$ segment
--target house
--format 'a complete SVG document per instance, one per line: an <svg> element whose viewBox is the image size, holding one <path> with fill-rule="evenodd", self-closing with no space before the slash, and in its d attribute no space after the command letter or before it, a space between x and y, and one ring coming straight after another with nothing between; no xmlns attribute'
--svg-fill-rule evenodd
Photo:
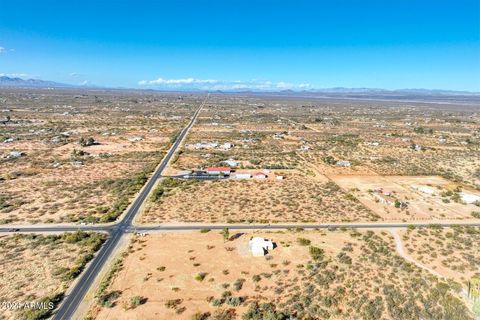
<svg viewBox="0 0 480 320"><path fill-rule="evenodd" d="M276 176L276 180L284 180L284 176Z"/></svg>
<svg viewBox="0 0 480 320"><path fill-rule="evenodd" d="M14 151L16 150L12 151L8 154L7 158L17 158L21 157L25 155L25 153L20 151Z"/></svg>
<svg viewBox="0 0 480 320"><path fill-rule="evenodd" d="M228 143L224 143L221 147L221 148L226 150L231 149L234 145L232 143L226 142Z"/></svg>
<svg viewBox="0 0 480 320"><path fill-rule="evenodd" d="M270 240L259 237L253 237L249 242L249 249L253 256L263 256L267 254L269 250L273 250L274 248L274 243Z"/></svg>
<svg viewBox="0 0 480 320"><path fill-rule="evenodd" d="M189 147L193 147L195 149L213 149L218 147L218 143L216 142L200 142L192 145L189 145Z"/></svg>
<svg viewBox="0 0 480 320"><path fill-rule="evenodd" d="M221 162L224 163L231 167L235 167L239 164L235 161L236 160L230 159L226 160Z"/></svg>
<svg viewBox="0 0 480 320"><path fill-rule="evenodd" d="M231 168L229 167L208 167L206 171L207 171L208 174L213 175L218 175L222 174L226 175L230 175L231 171Z"/></svg>
<svg viewBox="0 0 480 320"><path fill-rule="evenodd" d="M134 137L130 137L129 136L128 141L132 142L136 142L143 141L144 139L143 137L139 136L132 136Z"/></svg>
<svg viewBox="0 0 480 320"><path fill-rule="evenodd" d="M252 178L252 174L248 173L236 173L234 177L236 178L234 179L248 179Z"/></svg>
<svg viewBox="0 0 480 320"><path fill-rule="evenodd" d="M268 176L264 173L262 172L258 172L256 173L252 176L256 179L266 179L267 177Z"/></svg>
<svg viewBox="0 0 480 320"><path fill-rule="evenodd" d="M337 161L336 164L337 166L346 167L350 167L351 165L352 164L348 161L340 160L342 161Z"/></svg>

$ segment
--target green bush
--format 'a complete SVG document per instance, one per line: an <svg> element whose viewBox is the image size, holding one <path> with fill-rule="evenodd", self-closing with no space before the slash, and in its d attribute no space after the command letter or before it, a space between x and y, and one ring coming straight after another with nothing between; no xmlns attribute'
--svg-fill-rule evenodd
<svg viewBox="0 0 480 320"><path fill-rule="evenodd" d="M313 260L322 260L324 255L324 250L317 247L311 246L309 248L309 252Z"/></svg>
<svg viewBox="0 0 480 320"><path fill-rule="evenodd" d="M303 238L297 238L297 242L298 244L303 246L307 246L311 244L311 241L309 239Z"/></svg>

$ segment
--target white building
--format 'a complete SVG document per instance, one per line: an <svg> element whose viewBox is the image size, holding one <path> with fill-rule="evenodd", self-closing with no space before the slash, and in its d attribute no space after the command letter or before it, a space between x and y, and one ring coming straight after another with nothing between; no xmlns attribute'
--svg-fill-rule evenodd
<svg viewBox="0 0 480 320"><path fill-rule="evenodd" d="M459 194L461 197L462 201L463 201L468 204L472 204L475 203L480 202L480 196L473 194L462 192L459 193Z"/></svg>
<svg viewBox="0 0 480 320"><path fill-rule="evenodd" d="M7 157L8 158L18 158L24 155L24 153L20 151L14 151L16 150L12 151L11 151Z"/></svg>
<svg viewBox="0 0 480 320"><path fill-rule="evenodd" d="M248 173L236 173L234 177L236 179L248 179L252 178L252 174Z"/></svg>
<svg viewBox="0 0 480 320"><path fill-rule="evenodd" d="M226 150L231 149L234 145L231 143L228 142L224 143L221 147L221 148Z"/></svg>
<svg viewBox="0 0 480 320"><path fill-rule="evenodd" d="M267 254L269 250L273 250L274 246L273 242L270 240L259 237L253 237L249 242L250 253L251 252L253 256L263 256Z"/></svg>
<svg viewBox="0 0 480 320"><path fill-rule="evenodd" d="M235 167L239 164L233 159L229 159L222 162L224 163L231 167Z"/></svg>
<svg viewBox="0 0 480 320"><path fill-rule="evenodd" d="M345 167L350 167L351 165L352 164L348 161L340 160L342 161L337 161L336 165L338 166Z"/></svg>
<svg viewBox="0 0 480 320"><path fill-rule="evenodd" d="M130 137L129 136L128 141L132 142L136 142L143 141L144 139L143 137L139 136L132 136L134 137Z"/></svg>

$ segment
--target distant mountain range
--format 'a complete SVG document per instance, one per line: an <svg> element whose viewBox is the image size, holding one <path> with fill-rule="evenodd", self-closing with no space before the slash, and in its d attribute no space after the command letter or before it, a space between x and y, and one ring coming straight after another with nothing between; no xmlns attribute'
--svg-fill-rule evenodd
<svg viewBox="0 0 480 320"><path fill-rule="evenodd" d="M17 87L22 88L20 87L29 88L62 88L75 87L72 85L66 84L36 79L24 79L16 77L0 76L0 87Z"/></svg>
<svg viewBox="0 0 480 320"><path fill-rule="evenodd" d="M423 96L455 96L459 95L466 96L480 96L480 92L457 91L449 90L415 89L404 89L392 90L376 88L355 88L335 87L333 88L313 89L300 91L286 90L275 92L270 91L266 92L256 91L247 89L234 91L221 91L217 90L216 92L233 93L246 93L259 94L263 93L270 94L293 95L331 96L354 97L371 97L375 96L388 97ZM24 79L16 77L0 76L0 87L31 88L94 88L99 89L102 87L75 85L37 79ZM133 90L130 88L102 88L105 89L111 89L120 90L124 89ZM170 91L168 90L162 90L148 89L148 91ZM200 91L204 92L206 90L185 90L188 91ZM178 89L173 91L179 91Z"/></svg>

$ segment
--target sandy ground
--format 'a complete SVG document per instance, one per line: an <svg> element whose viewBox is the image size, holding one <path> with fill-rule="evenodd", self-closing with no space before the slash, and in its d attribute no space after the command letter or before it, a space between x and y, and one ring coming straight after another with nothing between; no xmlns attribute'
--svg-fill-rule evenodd
<svg viewBox="0 0 480 320"><path fill-rule="evenodd" d="M467 219L472 219L471 212L479 209L475 205L458 203L451 201L448 203L443 202L440 194L445 191L453 190L459 185L437 176L391 176L369 175L358 175L352 176L337 175L329 177L345 190L350 190L363 204L382 217L382 220L389 221L428 221L449 220L456 219L460 220ZM394 207L395 200L408 203L408 208L400 210ZM417 188L425 187L429 190L433 190L434 194L425 193ZM480 192L468 189L468 192L474 194L480 194ZM376 192L377 189L382 189L382 192ZM384 194L390 193L389 197Z"/></svg>
<svg viewBox="0 0 480 320"><path fill-rule="evenodd" d="M426 228L410 230L397 230L396 232L401 240L405 256L428 268L431 272L444 277L453 279L463 284L467 282L476 274L480 274L480 252L477 247L480 240L480 228L476 227L459 227L439 229Z"/></svg>
<svg viewBox="0 0 480 320"><path fill-rule="evenodd" d="M81 246L75 243L67 243L62 239L50 240L56 235L31 235L6 235L0 236L0 254L2 258L0 264L0 302L34 302L55 293L63 292L72 281L63 278L64 273L78 264L78 259L90 252L88 247ZM14 319L16 314L16 310L8 310L1 308L0 313L0 319Z"/></svg>
<svg viewBox="0 0 480 320"><path fill-rule="evenodd" d="M109 287L108 292L118 292L119 296L113 302L113 307L95 307L91 313L95 319L191 319L194 314L207 312L213 315L226 308L235 309L236 319L247 309L250 301L272 302L280 306L284 302L288 301L297 291L299 295L308 283L314 283L330 274L335 280L329 287L313 294L314 300L326 296L339 285L355 282L356 284L338 305L347 314L360 316L361 311L343 304L362 295L378 295L377 287L402 283L407 288L414 287L418 292L430 289L418 287L419 276L428 282L430 272L419 269L414 273L406 273L395 256L395 240L386 232L379 230L367 237L374 235L375 241L383 241L390 252L383 258L377 255L370 256L372 247L347 231L272 232L260 231L250 231L243 233L231 233L233 240L225 242L217 230L206 233L193 232L153 234L142 237L137 237L131 246L123 267ZM347 253L354 261L350 268L341 263L333 268L341 272L338 279L327 269L309 278L301 269L312 262L308 247L299 244L298 238L308 239L311 245L321 248L324 252L327 261L336 262L341 253ZM279 245L265 257L252 257L248 249L248 241L253 236L262 236L273 240ZM238 307L224 306L215 308L211 299L220 299L228 290L234 297L244 297L247 302ZM145 303L132 308L129 302L135 296L143 297ZM243 282L241 288L237 291L234 284L239 281ZM200 273L204 276L203 280L195 279ZM374 261L378 261L383 267L379 268ZM168 308L169 303L176 306ZM392 318L387 315L385 319Z"/></svg>
<svg viewBox="0 0 480 320"><path fill-rule="evenodd" d="M349 197L334 184L320 180L314 176L286 175L284 180L278 181L273 179L261 180L252 179L248 180L233 180L189 182L183 187L176 188L163 195L159 201L148 203L138 220L141 223L204 222L257 222L267 223L290 222L336 222L359 221L375 221L375 215L355 199Z"/></svg>

